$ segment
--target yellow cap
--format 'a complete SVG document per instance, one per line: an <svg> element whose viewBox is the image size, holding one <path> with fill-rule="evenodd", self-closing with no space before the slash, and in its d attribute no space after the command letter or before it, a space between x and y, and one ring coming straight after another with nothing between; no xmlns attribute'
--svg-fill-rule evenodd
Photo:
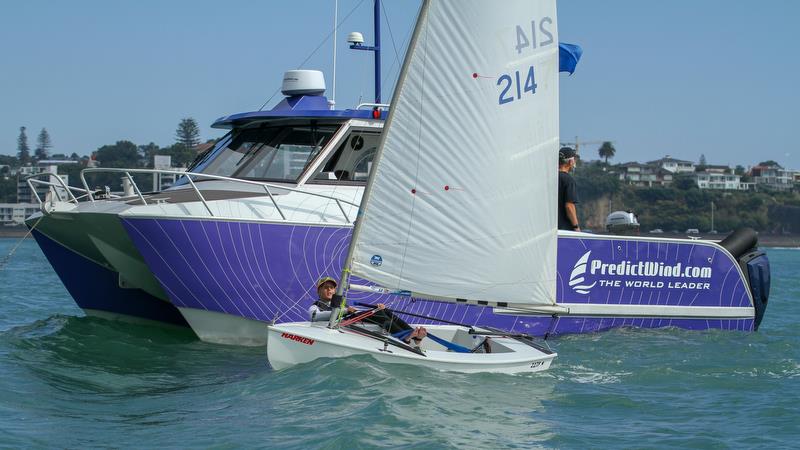
<svg viewBox="0 0 800 450"><path fill-rule="evenodd" d="M319 289L323 284L327 282L332 282L336 288L338 285L337 281L334 278L327 276L320 278L317 283L317 289Z"/></svg>

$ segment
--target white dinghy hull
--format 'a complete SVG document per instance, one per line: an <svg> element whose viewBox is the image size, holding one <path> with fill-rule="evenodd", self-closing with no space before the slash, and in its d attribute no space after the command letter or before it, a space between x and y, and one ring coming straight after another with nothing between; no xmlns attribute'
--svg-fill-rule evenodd
<svg viewBox="0 0 800 450"><path fill-rule="evenodd" d="M295 322L269 326L267 352L269 362L274 369L278 370L324 358L335 358L367 354L384 363L410 364L437 370L466 373L476 373L483 372L512 374L538 372L548 369L557 353L511 337L497 336L488 337L492 353L463 353L449 351L429 338L423 340L421 353L416 352L394 339L387 337L393 344L385 345L382 340L350 328L331 329L321 323ZM426 325L428 332L463 346L479 345L485 337L469 334L467 328L456 326L442 326Z"/></svg>

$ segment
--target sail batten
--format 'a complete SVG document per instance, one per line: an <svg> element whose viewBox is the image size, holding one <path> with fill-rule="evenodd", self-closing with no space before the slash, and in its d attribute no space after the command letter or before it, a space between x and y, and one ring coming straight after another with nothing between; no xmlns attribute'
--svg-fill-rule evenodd
<svg viewBox="0 0 800 450"><path fill-rule="evenodd" d="M423 293L432 297L516 304L553 305L555 294L559 52L555 1L512 1L499 4L482 0L429 0L424 3L398 85L354 236L351 272L387 288Z"/></svg>

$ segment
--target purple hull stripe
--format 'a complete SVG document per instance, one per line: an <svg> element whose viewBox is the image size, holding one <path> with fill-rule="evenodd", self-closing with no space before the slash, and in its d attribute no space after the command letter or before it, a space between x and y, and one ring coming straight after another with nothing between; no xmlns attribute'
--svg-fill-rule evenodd
<svg viewBox="0 0 800 450"><path fill-rule="evenodd" d="M314 282L325 274L338 278L346 256L351 231L347 228L223 221L125 218L122 223L151 270L176 306L213 311L259 320L284 322L307 320L307 309L316 297ZM558 298L566 302L617 303L709 306L746 306L750 301L739 275L729 258L713 248L695 244L665 244L559 238ZM753 319L708 320L704 319L529 317L493 314L490 307L434 302L357 292L348 294L348 302L386 303L397 309L463 323L490 326L537 335L590 332L625 326L650 328L675 327L699 330L713 328L752 331ZM639 270L648 262L647 271L657 274L621 278L608 274L611 263L623 270ZM642 281L642 286L626 287L624 278ZM578 263L589 252L582 273ZM665 275L665 270L679 272L679 276ZM569 283L582 276L583 281ZM624 269L633 264L637 269Z"/></svg>

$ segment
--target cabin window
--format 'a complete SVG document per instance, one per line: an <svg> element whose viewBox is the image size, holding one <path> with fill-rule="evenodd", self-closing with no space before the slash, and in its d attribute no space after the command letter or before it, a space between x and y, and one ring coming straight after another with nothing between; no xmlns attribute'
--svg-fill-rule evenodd
<svg viewBox="0 0 800 450"><path fill-rule="evenodd" d="M353 130L340 144L336 150L322 164L311 179L311 183L348 183L361 184L366 183L372 166L372 161L379 145L380 133L371 131Z"/></svg>
<svg viewBox="0 0 800 450"><path fill-rule="evenodd" d="M302 124L284 125L266 125L251 129L246 129L236 133L225 147L215 150L213 155L202 169L202 173L261 181L295 181L325 146L339 127L339 125L320 125L306 122Z"/></svg>

